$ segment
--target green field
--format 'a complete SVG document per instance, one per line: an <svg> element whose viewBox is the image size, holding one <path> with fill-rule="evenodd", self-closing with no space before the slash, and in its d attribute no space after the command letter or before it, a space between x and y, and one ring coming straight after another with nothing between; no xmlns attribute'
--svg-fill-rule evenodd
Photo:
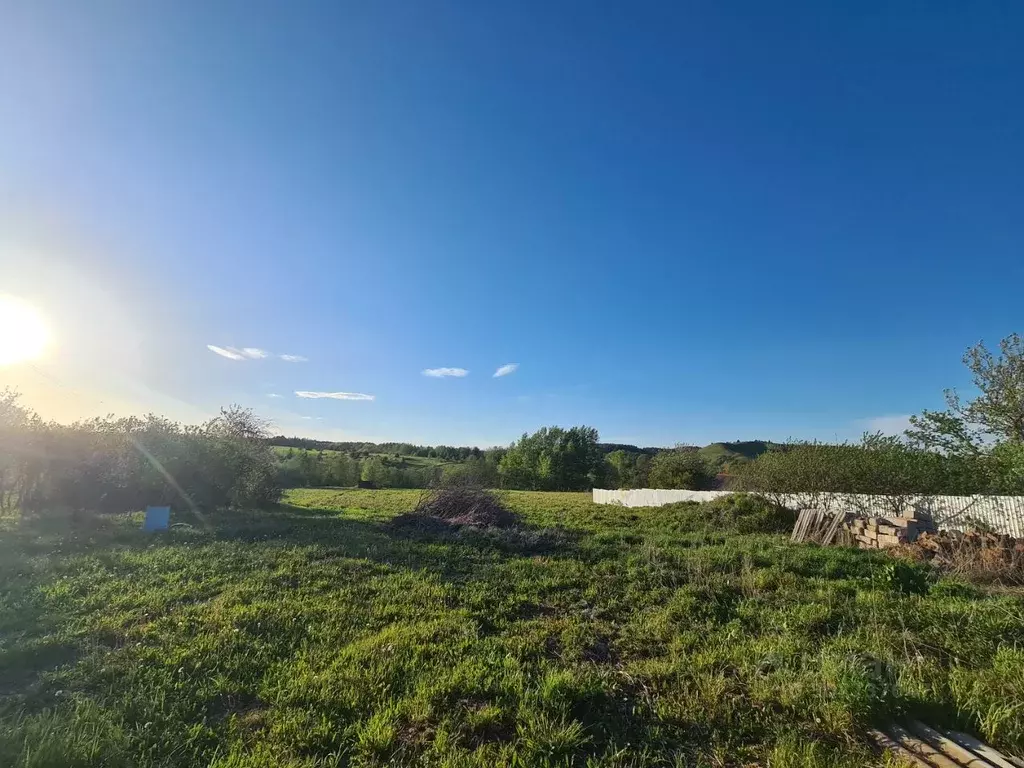
<svg viewBox="0 0 1024 768"><path fill-rule="evenodd" d="M296 490L275 511L211 516L204 525L148 537L126 522L110 522L59 536L8 520L0 538L0 765L15 768L73 766L353 766L393 764L462 766L881 765L863 742L866 727L904 715L976 733L1010 752L1024 752L1024 599L1009 592L984 592L872 552L789 544L784 536L752 533L766 522L719 507L682 506L637 510L594 506L585 494L508 492L503 496L525 521L513 530L417 533L387 525L390 517L415 505L419 491Z"/></svg>

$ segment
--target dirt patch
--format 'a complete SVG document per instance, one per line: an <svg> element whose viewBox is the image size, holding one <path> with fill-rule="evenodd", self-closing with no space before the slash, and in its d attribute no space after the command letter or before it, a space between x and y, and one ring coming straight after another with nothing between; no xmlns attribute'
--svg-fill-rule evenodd
<svg viewBox="0 0 1024 768"><path fill-rule="evenodd" d="M614 664L617 660L617 655L615 652L610 639L606 637L600 637L583 650L583 658L587 661L598 664Z"/></svg>

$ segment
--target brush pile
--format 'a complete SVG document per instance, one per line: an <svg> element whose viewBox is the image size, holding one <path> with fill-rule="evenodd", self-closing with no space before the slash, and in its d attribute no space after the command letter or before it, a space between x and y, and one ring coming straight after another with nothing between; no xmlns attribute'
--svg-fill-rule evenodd
<svg viewBox="0 0 1024 768"><path fill-rule="evenodd" d="M456 486L434 489L426 493L412 512L397 516L393 522L399 525L409 525L429 529L453 526L469 526L483 528L506 528L516 524L516 515L504 507L491 492L478 487L466 486Z"/></svg>
<svg viewBox="0 0 1024 768"><path fill-rule="evenodd" d="M1024 540L989 532L971 530L966 532L948 531L920 534L913 543L904 546L901 553L916 559L926 561L943 570L959 574L973 581L994 582L1010 585L1024 585Z"/></svg>

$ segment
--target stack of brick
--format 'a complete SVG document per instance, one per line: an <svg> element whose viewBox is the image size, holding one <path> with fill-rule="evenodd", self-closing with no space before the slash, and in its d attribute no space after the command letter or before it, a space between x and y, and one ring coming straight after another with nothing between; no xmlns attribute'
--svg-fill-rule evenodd
<svg viewBox="0 0 1024 768"><path fill-rule="evenodd" d="M910 510L900 515L886 518L850 515L844 526L857 547L870 549L890 547L914 542L921 533L934 533L937 529L929 514L918 511Z"/></svg>

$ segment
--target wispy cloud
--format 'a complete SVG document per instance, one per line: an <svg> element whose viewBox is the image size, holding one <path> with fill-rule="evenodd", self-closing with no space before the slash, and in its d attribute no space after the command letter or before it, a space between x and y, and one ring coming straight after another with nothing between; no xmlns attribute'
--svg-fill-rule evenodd
<svg viewBox="0 0 1024 768"><path fill-rule="evenodd" d="M256 347L245 347L241 348L231 347L224 347L213 345L206 345L209 350L225 358L238 361L249 359L254 360L264 359L270 357L271 353L264 349ZM283 361L291 363L296 363L307 362L308 358L302 355L288 354L274 355Z"/></svg>
<svg viewBox="0 0 1024 768"><path fill-rule="evenodd" d="M226 348L208 344L207 349L216 354L231 360L244 360L246 357L241 351L230 347Z"/></svg>
<svg viewBox="0 0 1024 768"><path fill-rule="evenodd" d="M237 348L233 347L222 347L208 344L207 349L225 358L238 361L248 359L261 359L268 356L267 351L254 347Z"/></svg>
<svg viewBox="0 0 1024 768"><path fill-rule="evenodd" d="M269 398L280 398L283 396L282 395L275 393L268 393L267 396Z"/></svg>
<svg viewBox="0 0 1024 768"><path fill-rule="evenodd" d="M518 363L508 363L498 368L493 375L493 377L501 377L506 376L514 372L518 369L519 365Z"/></svg>
<svg viewBox="0 0 1024 768"><path fill-rule="evenodd" d="M462 368L443 367L439 368L426 369L422 371L423 376L440 378L445 377L464 377L468 375L469 371Z"/></svg>
<svg viewBox="0 0 1024 768"><path fill-rule="evenodd" d="M295 391L297 397L309 399L331 399L355 401L371 401L375 400L375 396L369 394L341 392Z"/></svg>
<svg viewBox="0 0 1024 768"><path fill-rule="evenodd" d="M883 434L901 436L906 429L910 427L910 415L883 415L862 420L860 423L866 431L873 433L876 432L882 432Z"/></svg>

